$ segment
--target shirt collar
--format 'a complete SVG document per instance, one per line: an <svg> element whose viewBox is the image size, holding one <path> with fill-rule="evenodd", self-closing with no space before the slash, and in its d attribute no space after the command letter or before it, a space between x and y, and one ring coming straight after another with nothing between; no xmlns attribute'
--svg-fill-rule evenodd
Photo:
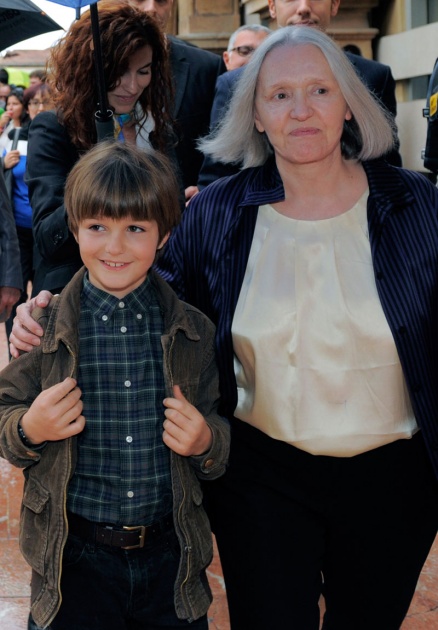
<svg viewBox="0 0 438 630"><path fill-rule="evenodd" d="M106 314L105 320L109 321L115 311L120 309L123 302L123 308L131 310L135 314L145 314L153 302L156 303L155 291L148 276L141 285L122 299L112 295L95 286L89 281L88 272L86 272L83 279L82 304L88 307L93 312L94 316L100 319Z"/></svg>

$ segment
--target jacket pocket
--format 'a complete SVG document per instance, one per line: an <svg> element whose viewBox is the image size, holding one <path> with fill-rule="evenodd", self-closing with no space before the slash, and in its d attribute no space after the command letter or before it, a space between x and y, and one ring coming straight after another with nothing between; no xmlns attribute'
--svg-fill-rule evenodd
<svg viewBox="0 0 438 630"><path fill-rule="evenodd" d="M30 566L40 575L44 575L44 563L47 551L49 528L49 501L50 497L49 493L37 480L30 478L25 484L22 504L21 508L20 529L20 548L23 556Z"/></svg>

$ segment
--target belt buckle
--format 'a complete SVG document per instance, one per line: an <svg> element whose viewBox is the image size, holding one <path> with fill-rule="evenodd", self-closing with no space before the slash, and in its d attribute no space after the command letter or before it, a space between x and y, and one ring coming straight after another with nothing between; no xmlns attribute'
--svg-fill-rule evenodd
<svg viewBox="0 0 438 630"><path fill-rule="evenodd" d="M130 550L134 549L143 548L145 543L146 527L147 526L123 526L123 530L126 531L133 531L138 530L139 532L139 540L138 544L135 545L120 547L125 550Z"/></svg>

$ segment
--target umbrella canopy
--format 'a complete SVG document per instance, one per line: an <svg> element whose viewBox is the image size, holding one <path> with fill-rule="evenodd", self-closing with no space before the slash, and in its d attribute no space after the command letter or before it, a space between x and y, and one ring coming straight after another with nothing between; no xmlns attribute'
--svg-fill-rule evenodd
<svg viewBox="0 0 438 630"><path fill-rule="evenodd" d="M0 0L0 49L3 50L26 39L45 33L64 29L48 16L37 6L30 0Z"/></svg>
<svg viewBox="0 0 438 630"><path fill-rule="evenodd" d="M51 2L62 5L67 7L76 8L81 8L95 3L99 0L48 0Z"/></svg>

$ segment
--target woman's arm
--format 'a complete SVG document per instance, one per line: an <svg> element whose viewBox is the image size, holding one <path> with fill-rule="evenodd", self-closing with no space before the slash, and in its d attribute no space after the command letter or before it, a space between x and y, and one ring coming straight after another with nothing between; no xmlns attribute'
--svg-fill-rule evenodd
<svg viewBox="0 0 438 630"><path fill-rule="evenodd" d="M60 123L55 112L42 112L32 121L29 131L26 181L29 189L29 197L33 210L33 219L35 240L39 251L43 258L47 260L61 261L77 255L78 248L76 242L68 229L64 204L64 189L67 176L79 157L79 152L71 142L65 129Z"/></svg>

